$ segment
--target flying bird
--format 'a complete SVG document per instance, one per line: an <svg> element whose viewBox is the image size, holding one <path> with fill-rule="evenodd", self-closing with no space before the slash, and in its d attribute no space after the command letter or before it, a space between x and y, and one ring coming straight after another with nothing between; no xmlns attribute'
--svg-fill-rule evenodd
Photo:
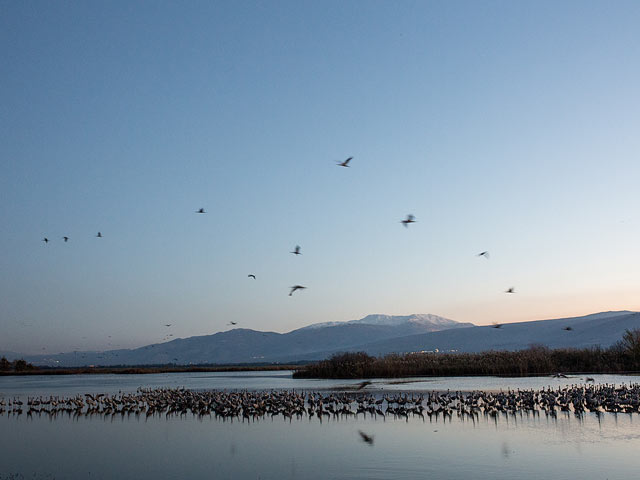
<svg viewBox="0 0 640 480"><path fill-rule="evenodd" d="M300 249L302 248L298 245L297 244L294 250L295 251L289 252L295 255L301 255Z"/></svg>
<svg viewBox="0 0 640 480"><path fill-rule="evenodd" d="M480 257L481 256L486 257L484 258L489 259L489 253L488 251L484 251L476 255Z"/></svg>
<svg viewBox="0 0 640 480"><path fill-rule="evenodd" d="M510 294L516 293L515 292L515 287L511 287L504 292Z"/></svg>
<svg viewBox="0 0 640 480"><path fill-rule="evenodd" d="M374 437L367 434L360 430L359 429L359 434L363 442L373 445L374 439Z"/></svg>
<svg viewBox="0 0 640 480"><path fill-rule="evenodd" d="M250 277L254 279L255 281L256 277L254 274L249 274L248 277Z"/></svg>
<svg viewBox="0 0 640 480"><path fill-rule="evenodd" d="M291 295L297 290L306 289L307 287L299 285L295 285L291 287L291 293L290 291L289 296L293 296Z"/></svg>
<svg viewBox="0 0 640 480"><path fill-rule="evenodd" d="M203 209L205 208L200 208L199 210L195 211L195 213L202 214L208 213Z"/></svg>
<svg viewBox="0 0 640 480"><path fill-rule="evenodd" d="M103 238L103 236L101 232L98 232L96 236L98 238Z"/></svg>
<svg viewBox="0 0 640 480"><path fill-rule="evenodd" d="M354 158L352 157L350 157L348 158L342 162L338 162L337 165L343 167L349 167L348 163Z"/></svg>
<svg viewBox="0 0 640 480"><path fill-rule="evenodd" d="M65 237L62 237L65 243L68 242L69 238L68 236L63 236Z"/></svg>
<svg viewBox="0 0 640 480"><path fill-rule="evenodd" d="M49 242L48 238L46 237L44 237L42 241L46 243L45 244Z"/></svg>
<svg viewBox="0 0 640 480"><path fill-rule="evenodd" d="M408 214L406 219L402 220L401 222L405 228L411 223L416 223L415 216L411 214Z"/></svg>

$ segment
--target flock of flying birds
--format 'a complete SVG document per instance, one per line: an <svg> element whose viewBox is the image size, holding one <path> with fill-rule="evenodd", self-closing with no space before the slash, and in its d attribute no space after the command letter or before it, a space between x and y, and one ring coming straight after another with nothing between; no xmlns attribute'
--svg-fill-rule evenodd
<svg viewBox="0 0 640 480"><path fill-rule="evenodd" d="M418 222L413 214L408 214L400 223L406 228L408 228L410 224ZM294 285L288 288L290 288L289 296L292 296L294 292L308 288L302 285ZM337 166L349 168L350 167L349 163L353 160L352 156L341 162L337 162ZM294 250L289 253L297 256L302 254L300 245L296 245ZM489 259L489 251L483 251L476 255L479 257L484 257L485 259ZM206 214L207 212L204 208L200 208L194 212L197 214ZM515 287L510 287L504 293L511 294L515 293ZM62 239L66 244L71 238L67 236L63 236ZM44 237L42 240L46 245L50 241L48 237ZM104 238L100 231L94 236L98 238ZM256 279L256 274L248 274L248 278ZM237 322L231 322L230 325L235 325Z"/></svg>

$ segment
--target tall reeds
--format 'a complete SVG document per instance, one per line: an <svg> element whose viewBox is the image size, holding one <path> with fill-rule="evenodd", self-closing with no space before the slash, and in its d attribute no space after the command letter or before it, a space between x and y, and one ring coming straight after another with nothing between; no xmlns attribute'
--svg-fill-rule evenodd
<svg viewBox="0 0 640 480"><path fill-rule="evenodd" d="M640 330L626 332L622 341L607 350L598 347L585 349L550 349L543 346L532 346L527 349L518 351L490 351L479 353L424 353L390 354L383 357L375 357L362 352L337 354L326 360L304 366L294 373L294 378L357 378L423 376L455 376L478 375L520 376L553 374L558 372L569 373L620 373L640 371Z"/></svg>

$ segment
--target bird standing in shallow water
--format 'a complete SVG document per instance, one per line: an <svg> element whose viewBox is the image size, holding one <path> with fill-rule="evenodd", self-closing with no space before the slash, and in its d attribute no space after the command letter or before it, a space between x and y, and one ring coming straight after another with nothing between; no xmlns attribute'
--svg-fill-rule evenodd
<svg viewBox="0 0 640 480"><path fill-rule="evenodd" d="M411 214L408 214L406 219L402 220L401 222L405 228L411 223L416 223L415 216Z"/></svg>
<svg viewBox="0 0 640 480"><path fill-rule="evenodd" d="M346 161L340 162L338 162L337 165L343 167L349 167L348 163L354 158L352 157L350 157L345 160Z"/></svg>
<svg viewBox="0 0 640 480"><path fill-rule="evenodd" d="M295 251L289 252L295 255L301 255L300 249L302 248L298 245L297 244L294 250Z"/></svg>
<svg viewBox="0 0 640 480"><path fill-rule="evenodd" d="M293 293L298 290L304 289L308 288L307 287L299 285L295 285L291 287L290 286L291 290L288 296L292 296Z"/></svg>

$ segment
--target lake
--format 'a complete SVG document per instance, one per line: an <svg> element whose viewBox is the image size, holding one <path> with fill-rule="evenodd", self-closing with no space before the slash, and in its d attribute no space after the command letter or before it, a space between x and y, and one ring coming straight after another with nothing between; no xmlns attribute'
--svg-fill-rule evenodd
<svg viewBox="0 0 640 480"><path fill-rule="evenodd" d="M567 412L554 418L541 415L500 415L494 419L480 416L475 422L455 415L449 419L412 417L402 418L372 416L312 418L265 417L254 420L188 416L77 417L62 415L50 420L47 416L0 415L0 478L56 478L60 479L109 478L144 479L168 478L257 479L412 479L425 478L470 479L550 478L625 479L636 475L640 464L640 416L636 414L584 414L581 418ZM135 392L139 388L182 387L197 390L297 390L335 392L354 388L360 381L291 379L291 372L271 372L182 373L143 375L95 375L0 377L0 396L7 400L32 396L68 396L87 393ZM372 394L403 392L457 391L555 388L585 382L582 376L563 379L544 377L520 378L475 377L375 380L363 390ZM592 375L597 383L619 384L640 383L640 376ZM360 430L373 438L372 444L361 441Z"/></svg>

